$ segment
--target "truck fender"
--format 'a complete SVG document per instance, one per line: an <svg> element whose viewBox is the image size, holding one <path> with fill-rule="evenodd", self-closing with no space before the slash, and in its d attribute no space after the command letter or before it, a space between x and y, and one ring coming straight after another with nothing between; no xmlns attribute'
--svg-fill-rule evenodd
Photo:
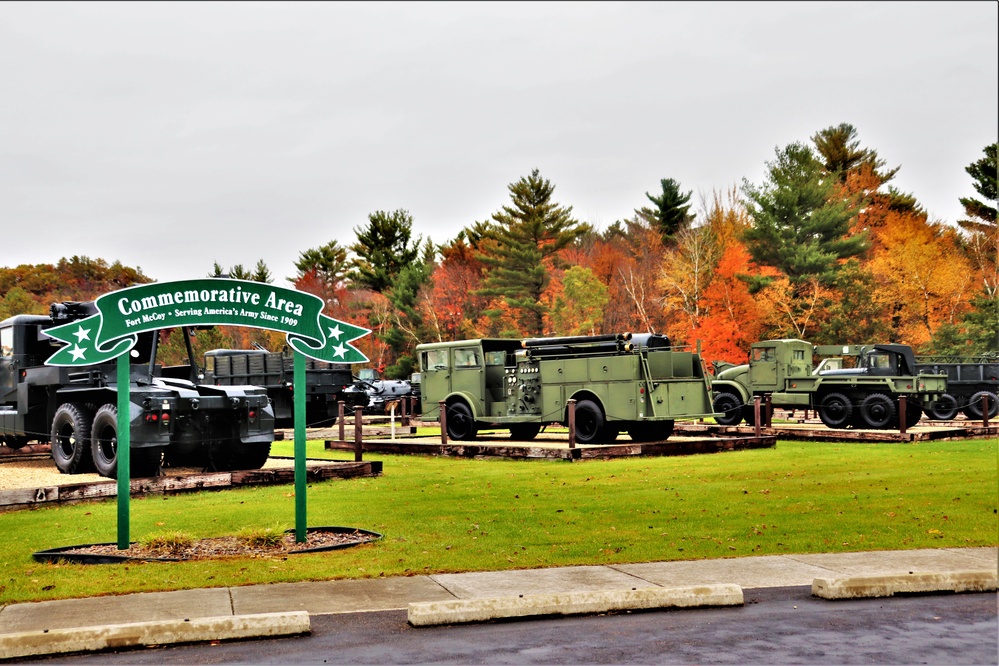
<svg viewBox="0 0 999 666"><path fill-rule="evenodd" d="M563 423L568 424L568 400L572 399L578 403L584 400L588 400L596 404L606 420L608 418L607 411L601 399L594 393L585 389L580 389L567 398L565 407L563 411Z"/></svg>
<svg viewBox="0 0 999 666"><path fill-rule="evenodd" d="M723 391L738 395L744 404L751 404L751 397L745 386L738 382L727 380L713 380L711 383L711 391L716 394Z"/></svg>
<svg viewBox="0 0 999 666"><path fill-rule="evenodd" d="M465 403L470 409L475 420L481 420L482 416L479 411L476 400L468 392L451 392L444 399L445 405L459 400ZM434 405L434 409L436 409L438 405Z"/></svg>

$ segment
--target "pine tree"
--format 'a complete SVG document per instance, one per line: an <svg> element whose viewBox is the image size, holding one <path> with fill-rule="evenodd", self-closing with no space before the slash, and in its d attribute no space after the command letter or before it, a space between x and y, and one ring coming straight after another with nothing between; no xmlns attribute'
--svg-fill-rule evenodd
<svg viewBox="0 0 999 666"><path fill-rule="evenodd" d="M478 257L486 267L484 287L479 294L500 298L513 313L521 330L506 332L510 334L542 335L548 307L540 301L550 281L550 271L558 264L557 254L588 231L590 226L578 222L571 216L572 206L562 207L551 200L555 187L534 168L530 176L508 185L513 203L492 216L492 223L475 225L475 235L480 235L477 244L481 252Z"/></svg>
<svg viewBox="0 0 999 666"><path fill-rule="evenodd" d="M824 168L831 174L835 175L840 182L844 182L850 173L858 171L865 166L869 167L882 184L891 180L898 171L899 167L886 171L881 171L885 164L884 160L879 158L876 151L869 149L861 149L856 128L850 124L844 123L837 126L824 129L813 135L812 140L820 154L824 159Z"/></svg>
<svg viewBox="0 0 999 666"><path fill-rule="evenodd" d="M349 270L348 253L347 249L341 246L335 239L317 248L311 248L299 253L299 257L295 264L297 275L293 278L288 278L289 281L295 283L310 273L325 283L329 288L334 289L341 285L346 279Z"/></svg>
<svg viewBox="0 0 999 666"><path fill-rule="evenodd" d="M796 285L814 278L827 283L833 281L841 260L862 255L868 244L864 234L848 236L853 215L853 202L832 196L837 182L825 174L823 165L807 145L795 142L778 151L775 160L768 163L767 181L761 188L744 181L743 189L748 199L747 207L753 222L744 237L753 260L779 269Z"/></svg>
<svg viewBox="0 0 999 666"><path fill-rule="evenodd" d="M693 217L689 214L691 191L683 194L680 189L680 184L672 178L660 180L662 193L659 197L646 193L646 197L654 204L655 208L645 207L635 210L637 216L659 231L662 236L664 244L670 245L678 232L690 225Z"/></svg>
<svg viewBox="0 0 999 666"><path fill-rule="evenodd" d="M978 193L985 198L985 202L969 197L963 197L959 199L969 219L960 221L959 225L966 230L974 232L985 232L994 231L997 224L997 211L996 206L997 196L997 148L999 144L994 143L982 149L986 156L967 166L965 170L973 179L973 186Z"/></svg>
<svg viewBox="0 0 999 666"><path fill-rule="evenodd" d="M391 287L393 280L403 268L413 262L419 254L420 238L412 241L412 228L413 220L409 212L401 209L391 212L377 211L369 215L368 226L353 229L358 241L349 247L357 256L352 262L353 280L381 294Z"/></svg>

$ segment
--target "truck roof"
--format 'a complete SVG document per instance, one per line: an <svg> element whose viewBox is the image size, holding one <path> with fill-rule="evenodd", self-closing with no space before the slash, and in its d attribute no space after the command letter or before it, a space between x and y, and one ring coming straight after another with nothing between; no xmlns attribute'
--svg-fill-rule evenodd
<svg viewBox="0 0 999 666"><path fill-rule="evenodd" d="M4 327L18 325L50 325L53 323L51 317L44 315L15 315L0 322L0 327Z"/></svg>
<svg viewBox="0 0 999 666"><path fill-rule="evenodd" d="M477 339L472 339L431 343L425 343L417 345L416 349L433 348L463 347L480 345L486 348L513 349L522 349L521 340L512 338L479 338Z"/></svg>

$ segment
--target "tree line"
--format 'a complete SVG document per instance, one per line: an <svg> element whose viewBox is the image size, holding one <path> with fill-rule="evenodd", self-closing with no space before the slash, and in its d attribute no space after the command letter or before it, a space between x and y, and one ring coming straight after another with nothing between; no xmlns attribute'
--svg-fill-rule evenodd
<svg viewBox="0 0 999 666"><path fill-rule="evenodd" d="M557 201L554 185L536 169L507 186L510 202L484 220L473 222L443 244L413 234L414 220L407 210L374 211L346 245L337 239L300 252L290 284L323 299L327 315L372 329L373 334L360 342L361 350L389 377L405 377L417 369L413 347L421 342L483 337L530 337L646 331L667 334L675 344L700 345L706 359L743 362L751 342L774 338L802 338L818 344L909 343L921 353L968 354L999 350L999 232L996 221L996 143L987 146L965 169L979 198L960 198L967 216L954 226L930 219L913 194L900 191L891 183L900 167L889 168L875 150L862 146L853 125L843 124L818 131L808 140L777 148L762 181L711 193L693 211L692 194L673 178L663 178L631 216L600 230L573 217L572 206ZM0 268L0 318L23 312L44 312L55 300L80 300L150 279L136 269L75 256L57 264ZM199 331L199 347L244 348L256 343L275 350L283 343L279 335L253 329ZM208 275L274 282L269 268L260 260L253 269L215 264ZM179 354L183 345L168 339L163 349Z"/></svg>

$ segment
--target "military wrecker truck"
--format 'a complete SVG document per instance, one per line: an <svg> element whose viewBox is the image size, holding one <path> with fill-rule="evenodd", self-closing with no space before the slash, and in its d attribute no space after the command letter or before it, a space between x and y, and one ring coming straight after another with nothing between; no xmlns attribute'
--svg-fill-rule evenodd
<svg viewBox="0 0 999 666"><path fill-rule="evenodd" d="M64 302L51 305L50 315L18 315L0 322L0 436L7 445L17 449L31 441L50 442L53 461L61 472L71 474L95 470L104 477L117 477L117 362L70 368L44 365L45 361L64 344L46 335L45 330L98 313L92 302ZM274 434L274 416L265 390L249 386L212 386L198 383L189 336L185 335L192 364L168 367L155 363L159 330L141 334L130 353L130 473L138 478L158 475L164 454L168 461L197 464L216 470L258 469L266 462Z"/></svg>
<svg viewBox="0 0 999 666"><path fill-rule="evenodd" d="M545 424L568 424L568 400L575 399L576 440L582 444L612 442L622 430L638 441L662 441L672 435L675 419L694 419L712 416L710 387L698 353L672 346L667 337L653 334L621 334L516 340L491 338L417 345L421 368L422 421L439 421L441 400L445 403L447 436L455 440L473 440L480 429L488 427L508 428L514 439L533 439Z"/></svg>
<svg viewBox="0 0 999 666"><path fill-rule="evenodd" d="M924 356L916 357L916 368L921 373L945 374L947 378L947 392L941 395L927 412L928 418L939 420L952 420L960 410L971 420L981 420L984 414L982 401L983 397L988 398L988 417L995 418L999 413L999 352L993 352L975 356Z"/></svg>
<svg viewBox="0 0 999 666"><path fill-rule="evenodd" d="M715 419L722 425L736 425L744 419L750 424L754 423L755 413L752 403L755 396L771 395L773 406L791 409L815 409L823 423L831 428L856 427L860 428L887 429L898 427L899 397L906 396L905 422L911 428L946 390L946 376L918 374L910 346L893 344L847 345L814 345L802 340L786 339L752 343L748 364L741 365L719 362L714 363L716 374L712 382L714 410L723 414ZM824 357L817 367L812 364L814 356Z"/></svg>

